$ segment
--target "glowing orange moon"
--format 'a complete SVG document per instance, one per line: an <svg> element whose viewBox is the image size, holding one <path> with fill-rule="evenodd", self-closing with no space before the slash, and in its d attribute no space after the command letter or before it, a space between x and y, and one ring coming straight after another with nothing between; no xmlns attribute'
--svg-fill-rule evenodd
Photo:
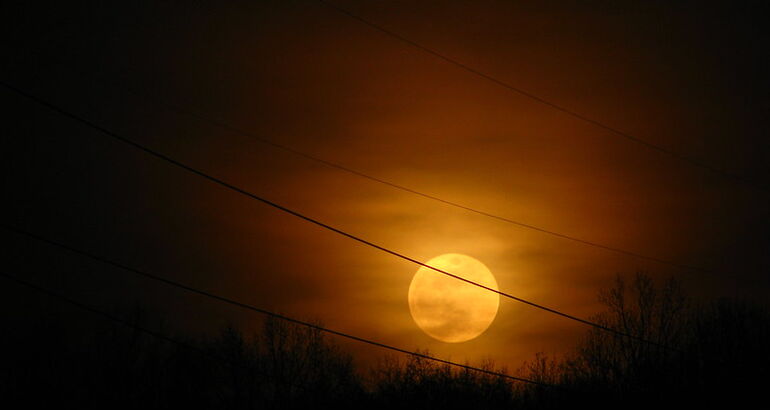
<svg viewBox="0 0 770 410"><path fill-rule="evenodd" d="M408 299L411 315L418 326L426 333L432 337L445 342L454 343L463 342L477 337L488 328L496 316L499 305L499 295L489 291L445 275L425 267L420 267L413 277L409 288ZM481 262L467 255L451 253L441 255L426 262L426 264L494 289L498 289L497 282L489 269Z"/></svg>

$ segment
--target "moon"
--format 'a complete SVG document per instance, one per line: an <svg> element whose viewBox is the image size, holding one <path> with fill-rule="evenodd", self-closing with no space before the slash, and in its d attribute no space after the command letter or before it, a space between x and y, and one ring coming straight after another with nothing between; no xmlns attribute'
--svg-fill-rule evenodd
<svg viewBox="0 0 770 410"><path fill-rule="evenodd" d="M425 267L420 267L414 275L409 288L408 301L411 314L416 324L431 337L447 343L458 343L476 338L488 328L496 316L499 305L499 295L495 293L448 276ZM480 261L464 254L450 253L441 255L429 260L426 264L488 287L497 290L497 282L489 269Z"/></svg>

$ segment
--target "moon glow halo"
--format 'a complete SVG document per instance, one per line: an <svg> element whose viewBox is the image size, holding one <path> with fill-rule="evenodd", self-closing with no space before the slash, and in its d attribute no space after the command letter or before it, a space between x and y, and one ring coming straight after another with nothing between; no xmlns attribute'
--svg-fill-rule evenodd
<svg viewBox="0 0 770 410"><path fill-rule="evenodd" d="M481 288L445 275L425 267L420 267L415 274L409 287L408 300L411 314L416 324L428 335L443 342L456 343L467 341L476 338L488 328L496 316L499 305L499 295ZM451 253L441 255L430 260L426 264L488 287L498 290L497 282L489 269L481 262L467 255Z"/></svg>

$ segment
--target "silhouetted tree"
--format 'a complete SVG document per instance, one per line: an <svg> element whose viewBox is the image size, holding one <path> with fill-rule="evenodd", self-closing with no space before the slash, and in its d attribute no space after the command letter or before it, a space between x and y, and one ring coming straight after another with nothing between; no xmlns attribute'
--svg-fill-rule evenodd
<svg viewBox="0 0 770 410"><path fill-rule="evenodd" d="M622 277L617 276L614 286L600 292L599 300L608 309L593 318L595 322L634 337L630 338L610 333L600 329L592 328L578 345L576 351L564 363L564 374L577 386L585 389L598 388L604 392L611 388L613 392L626 397L655 394L672 379L680 377L680 354L676 352L682 347L688 322L688 302L678 282L673 279L668 280L659 288L655 287L651 278L643 274L637 274L629 286ZM638 339L653 342L647 344ZM667 369L664 374L660 369Z"/></svg>
<svg viewBox="0 0 770 410"><path fill-rule="evenodd" d="M712 404L720 403L732 406L750 406L753 401L766 399L766 382L770 373L770 316L766 307L744 300L724 298L701 305L692 315L692 324L686 349L693 359L686 378L688 390L701 395Z"/></svg>
<svg viewBox="0 0 770 410"><path fill-rule="evenodd" d="M296 325L273 318L267 318L259 339L259 357L260 369L272 382L276 398L284 403L299 399L315 405L345 402L358 399L363 390L356 374L351 355L343 352L335 345L328 342L323 332L315 328Z"/></svg>
<svg viewBox="0 0 770 410"><path fill-rule="evenodd" d="M512 406L514 398L510 380L496 376L467 369L453 369L450 365L438 364L423 357L411 356L402 361L389 356L374 371L374 387L371 393L373 401L381 408L403 407L428 409L437 408L506 408ZM478 366L488 371L505 372L505 369L496 369L490 360ZM430 355L428 351L421 351L425 355Z"/></svg>
<svg viewBox="0 0 770 410"><path fill-rule="evenodd" d="M671 279L656 287L649 275L637 274L629 284L618 275L613 286L600 291L599 298L606 310L591 319L602 325L653 343L647 343L597 329L590 329L572 352L559 362L540 354L524 368L523 375L534 380L546 380L581 393L577 396L570 396L569 403L584 400L594 408L606 407L647 408L652 405L737 404L764 394L762 386L770 373L770 355L767 349L770 344L770 316L766 307L733 299L726 299L694 305L676 280ZM520 394L532 408L557 408L566 405L563 394L555 394L527 386Z"/></svg>

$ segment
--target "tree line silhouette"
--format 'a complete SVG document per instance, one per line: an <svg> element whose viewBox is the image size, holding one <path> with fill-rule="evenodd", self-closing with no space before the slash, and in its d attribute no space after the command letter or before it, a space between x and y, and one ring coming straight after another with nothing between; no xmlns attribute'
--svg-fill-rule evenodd
<svg viewBox="0 0 770 410"><path fill-rule="evenodd" d="M267 318L257 333L250 336L231 326L212 336L175 336L175 344L111 322L73 332L66 321L49 318L22 325L6 323L0 351L0 400L27 408L46 406L89 408L150 408L223 409L356 407L381 408L507 408L536 409L587 406L594 408L647 408L654 406L729 405L733 407L762 399L770 365L770 315L765 305L729 298L697 303L688 298L678 282L671 280L657 286L648 275L638 274L629 281L619 277L598 295L605 309L592 320L653 343L645 343L591 328L564 356L552 357L539 353L512 374L555 387L526 384L467 369L456 369L418 357L389 356L371 369L357 368L351 356L318 330ZM153 321L143 310L133 311L129 321L144 326ZM478 366L488 370L508 372L489 361Z"/></svg>

